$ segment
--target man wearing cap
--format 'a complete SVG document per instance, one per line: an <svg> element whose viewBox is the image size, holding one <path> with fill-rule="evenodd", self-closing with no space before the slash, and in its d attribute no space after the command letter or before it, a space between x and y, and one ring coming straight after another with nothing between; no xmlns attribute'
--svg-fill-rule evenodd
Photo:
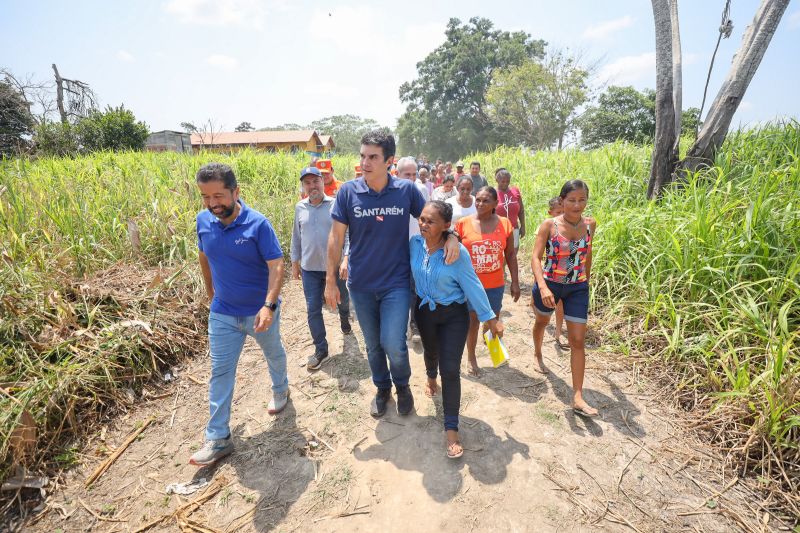
<svg viewBox="0 0 800 533"><path fill-rule="evenodd" d="M409 383L411 371L406 340L406 334L411 294L410 277L409 219L420 215L425 202L423 195L410 181L394 178L389 172L396 149L394 136L382 130L373 130L361 138L360 161L364 177L346 182L339 191L331 215L334 220L329 239L325 296L327 304L333 308L342 300L336 283L337 269L347 231L349 231L350 247L348 286L365 341L372 378L377 390L370 412L375 418L385 414L394 383L397 393L397 413L405 416L413 410L414 402ZM456 236L449 236L445 245L446 260L449 265L458 258L460 244Z"/></svg>
<svg viewBox="0 0 800 533"><path fill-rule="evenodd" d="M297 280L301 279L306 302L309 328L315 347L314 353L307 359L307 370L318 370L328 355L328 347L322 311L327 269L327 244L332 222L330 213L334 203L334 198L324 193L323 176L317 167L305 167L300 174L300 179L306 198L296 203L291 245L292 277ZM346 285L349 242L346 236L342 254L344 258L339 267L336 282L341 295L341 301L338 306L341 331L345 334L350 334L352 330L349 320L349 297Z"/></svg>
<svg viewBox="0 0 800 533"><path fill-rule="evenodd" d="M465 166L463 161L457 161L456 166L455 164L456 170L454 174L454 180L457 184L460 178L466 175L466 174L464 170L464 166Z"/></svg>
<svg viewBox="0 0 800 533"><path fill-rule="evenodd" d="M473 186L471 195L472 194L474 197L479 189L488 185L486 178L480 174L481 166L478 161L472 161L470 167L470 177L472 180Z"/></svg>
<svg viewBox="0 0 800 533"><path fill-rule="evenodd" d="M196 181L206 209L197 215L196 225L200 265L206 291L211 302L208 327L211 374L209 385L210 418L205 431L205 445L190 458L190 465L209 466L233 451L229 425L236 370L246 336L254 337L265 357L272 383L272 397L268 406L268 414L277 414L285 408L289 399L286 354L280 338L279 323L281 302L279 296L283 278L283 255L276 235L270 223L264 215L248 207L240 198L235 174L227 164L209 163L197 170Z"/></svg>
<svg viewBox="0 0 800 533"><path fill-rule="evenodd" d="M324 194L330 197L334 197L341 186L343 182L336 179L331 159L318 159L312 163L322 174L324 181ZM303 191L301 197L303 199L307 198L305 190Z"/></svg>

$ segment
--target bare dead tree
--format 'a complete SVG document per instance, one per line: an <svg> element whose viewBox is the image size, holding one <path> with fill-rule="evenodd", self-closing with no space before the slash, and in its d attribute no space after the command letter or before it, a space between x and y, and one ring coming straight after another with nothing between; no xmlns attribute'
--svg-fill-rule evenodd
<svg viewBox="0 0 800 533"><path fill-rule="evenodd" d="M673 81L673 104L675 111L675 130L676 134L675 141L673 145L673 157L676 161L679 157L679 150L681 130L682 110L682 57L680 31L678 12L678 0L670 0L670 15L672 38L672 59Z"/></svg>
<svg viewBox="0 0 800 533"><path fill-rule="evenodd" d="M656 93L655 106L656 122L654 144L651 162L651 170L647 192L648 199L657 198L665 186L671 182L677 159L674 148L679 139L676 129L673 69L674 69L672 7L670 3L678 0L651 0L654 17L656 45Z"/></svg>
<svg viewBox="0 0 800 533"><path fill-rule="evenodd" d="M218 125L214 120L209 118L201 124L200 128L196 128L195 132L200 138L201 145L213 145L215 137L222 131L222 125Z"/></svg>
<svg viewBox="0 0 800 533"><path fill-rule="evenodd" d="M0 69L0 77L17 89L27 103L31 114L35 121L40 124L48 121L53 114L56 108L56 104L53 95L54 83L47 81L43 82L35 81L32 75L26 75L25 77L15 76L9 69Z"/></svg>
<svg viewBox="0 0 800 533"><path fill-rule="evenodd" d="M71 119L79 119L87 116L93 110L97 108L97 97L88 84L79 80L66 79L61 77L55 64L52 64L52 68L55 74L56 88L56 100L57 106L62 122L67 122Z"/></svg>
<svg viewBox="0 0 800 533"><path fill-rule="evenodd" d="M725 139L733 117L751 81L755 74L788 5L790 0L762 0L751 24L744 33L741 44L734 58L725 80L711 106L696 140L681 165L684 170L693 171L702 165L709 164L714 158Z"/></svg>

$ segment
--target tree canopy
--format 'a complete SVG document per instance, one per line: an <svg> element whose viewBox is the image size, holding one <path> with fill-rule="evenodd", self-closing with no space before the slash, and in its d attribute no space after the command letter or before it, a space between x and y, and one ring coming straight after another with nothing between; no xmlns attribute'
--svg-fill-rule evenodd
<svg viewBox="0 0 800 533"><path fill-rule="evenodd" d="M521 31L511 32L494 29L493 23L485 18L473 17L465 25L457 18L450 18L445 34L447 40L417 65L417 79L400 85L400 100L407 104L407 109L398 122L398 132L402 151L406 153L426 152L452 158L467 152L487 149L502 142L502 135L494 128L486 109L486 93L496 70L520 65L527 60L543 58L546 43L542 40L533 40L529 34Z"/></svg>
<svg viewBox="0 0 800 533"><path fill-rule="evenodd" d="M586 110L580 121L581 135L581 144L587 148L593 148L619 140L635 143L651 143L655 132L655 90L645 88L641 92L630 86L609 86L607 90L599 96L597 104ZM694 135L700 125L698 108L692 107L682 111L681 135Z"/></svg>
<svg viewBox="0 0 800 533"><path fill-rule="evenodd" d="M0 80L0 157L14 154L19 148L27 143L26 138L33 133L34 122L28 104L23 95L10 83Z"/></svg>
<svg viewBox="0 0 800 533"><path fill-rule="evenodd" d="M589 71L580 67L575 59L561 52L557 52L547 57L543 62L528 60L517 66L496 70L486 96L488 114L495 127L504 132L504 141L510 144L523 144L534 149L547 149L555 145L562 147L565 136L574 130L578 108L584 104L589 96L587 84Z"/></svg>
<svg viewBox="0 0 800 533"><path fill-rule="evenodd" d="M358 116L350 114L338 115L323 118L312 122L308 127L324 135L332 135L336 146L336 151L340 153L358 153L360 149L360 140L363 135L369 131L382 127L377 121L369 118L362 118Z"/></svg>
<svg viewBox="0 0 800 533"><path fill-rule="evenodd" d="M63 156L86 152L106 150L116 151L129 150L143 150L150 131L145 123L137 120L132 112L121 105L115 108L108 105L105 111L92 110L87 117L81 119L75 124L68 122L49 122L38 125L35 138L37 149L47 154Z"/></svg>

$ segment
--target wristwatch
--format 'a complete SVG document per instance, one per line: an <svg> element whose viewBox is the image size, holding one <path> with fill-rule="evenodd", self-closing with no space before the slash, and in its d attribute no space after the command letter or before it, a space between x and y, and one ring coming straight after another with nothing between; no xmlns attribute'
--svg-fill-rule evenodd
<svg viewBox="0 0 800 533"><path fill-rule="evenodd" d="M277 310L279 304L270 302L265 302L263 306L274 312L275 311Z"/></svg>

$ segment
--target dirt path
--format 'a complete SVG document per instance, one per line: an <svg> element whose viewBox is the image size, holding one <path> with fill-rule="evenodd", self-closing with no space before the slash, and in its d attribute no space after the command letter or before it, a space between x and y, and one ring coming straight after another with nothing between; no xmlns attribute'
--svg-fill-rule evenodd
<svg viewBox="0 0 800 533"><path fill-rule="evenodd" d="M552 373L547 378L533 372L528 297L515 304L506 293L504 314L511 365L492 370L484 347L478 349L483 376L477 380L462 378L462 440L467 451L460 461L445 458L441 398L432 401L423 395L424 370L419 340L410 345L416 413L402 418L393 409L377 423L367 414L373 390L360 331L343 339L335 314L325 311L332 357L315 375L300 365L313 349L307 327L301 288L295 281L285 287L281 328L288 353L292 402L277 418L266 414L270 383L265 364L255 344L248 340L239 368L232 419L237 452L212 471L191 467L186 461L201 441L207 414L205 382L211 370L205 357L190 363L168 389L170 397L141 404L96 438L86 451L84 466L68 474L66 485L48 500L50 509L31 531L129 531L173 511L202 493L182 497L164 494L166 485L204 477L229 484L188 516L190 522L220 531L551 531L731 531L751 527L760 516L753 512L743 517L744 488L719 477L720 461L670 423L669 410L658 404L637 373L590 349L587 373L587 399L604 413L601 420L584 420L568 410L570 389L568 354L553 349L552 337L546 336L544 349ZM119 445L134 426L151 415L158 418L122 455L89 491L82 481L99 464L102 449ZM176 518L167 518L152 531L180 531Z"/></svg>

